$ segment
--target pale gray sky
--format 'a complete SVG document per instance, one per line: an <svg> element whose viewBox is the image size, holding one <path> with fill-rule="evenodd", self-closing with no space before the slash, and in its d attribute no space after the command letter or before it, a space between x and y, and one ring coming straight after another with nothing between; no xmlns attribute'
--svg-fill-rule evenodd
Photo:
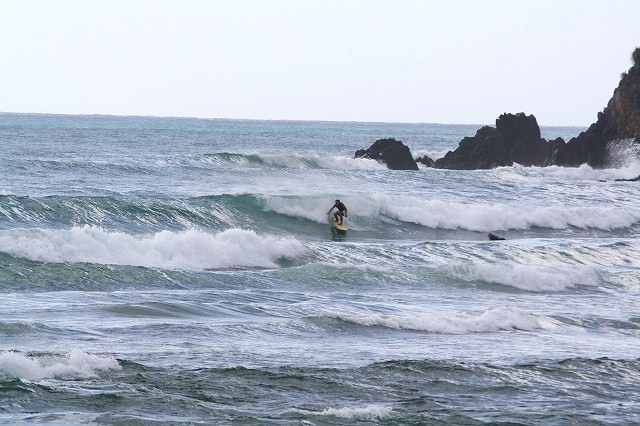
<svg viewBox="0 0 640 426"><path fill-rule="evenodd" d="M226 118L490 124L503 112L534 114L542 125L589 125L606 105L624 72L631 66L631 52L640 45L640 0L553 0L519 1L304 0L174 0L0 0L0 112L19 112L175 116Z"/></svg>

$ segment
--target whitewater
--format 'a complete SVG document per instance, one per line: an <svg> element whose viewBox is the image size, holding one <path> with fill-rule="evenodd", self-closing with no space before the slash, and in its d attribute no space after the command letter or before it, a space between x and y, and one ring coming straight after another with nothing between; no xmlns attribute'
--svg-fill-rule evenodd
<svg viewBox="0 0 640 426"><path fill-rule="evenodd" d="M612 424L640 424L640 193L637 182L618 181L640 176L640 161L635 147L623 140L610 151L614 166L603 169L520 166L470 171L440 170L420 166L419 171L393 171L373 160L352 158L355 151L390 136L408 145L414 156L442 157L483 125L221 120L177 118L0 114L0 399L0 422L10 424ZM337 197L349 207L347 234L331 229L327 212ZM542 127L542 137L570 139L586 129L574 127ZM490 242L489 232L506 238Z"/></svg>

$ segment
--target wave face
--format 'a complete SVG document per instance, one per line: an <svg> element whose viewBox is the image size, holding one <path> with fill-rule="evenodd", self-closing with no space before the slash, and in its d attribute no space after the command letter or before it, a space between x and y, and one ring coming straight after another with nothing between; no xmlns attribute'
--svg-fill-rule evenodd
<svg viewBox="0 0 640 426"><path fill-rule="evenodd" d="M223 230L233 227L250 228L262 228L285 233L288 226L298 226L297 233L311 228L316 230L327 222L327 195L276 195L253 193L243 193L199 197L170 199L107 197L87 197L51 196L39 198L0 194L0 228L44 226L52 227L97 226L116 230L133 231L199 228ZM527 231L538 229L548 232L559 231L584 232L588 235L595 231L636 233L640 224L640 207L598 204L569 206L559 204L530 207L518 204L504 205L484 201L470 202L426 199L420 196L392 195L375 192L350 196L350 209L359 213L350 219L351 226L361 232L384 234L388 232L418 233L433 230L482 232L501 231Z"/></svg>
<svg viewBox="0 0 640 426"><path fill-rule="evenodd" d="M123 117L0 114L0 295L0 394L9 402L0 409L1 423L116 424L292 424L540 424L638 424L637 391L640 387L640 243L640 193L635 182L615 181L640 175L635 146L621 141L610 153L611 169L514 167L474 171L433 170L393 171L374 161L353 159L353 153L386 136L402 140L417 155L436 157L451 150L480 127L421 124L282 122ZM337 233L329 224L328 211L337 197L348 205L347 233ZM572 138L584 128L542 128L544 138ZM490 242L488 232L506 239Z"/></svg>

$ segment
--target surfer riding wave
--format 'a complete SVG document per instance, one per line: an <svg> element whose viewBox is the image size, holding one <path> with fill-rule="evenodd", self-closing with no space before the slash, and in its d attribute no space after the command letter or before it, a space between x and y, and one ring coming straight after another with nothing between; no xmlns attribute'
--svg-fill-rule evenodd
<svg viewBox="0 0 640 426"><path fill-rule="evenodd" d="M338 209L337 210L335 214L334 212L334 221L339 223L341 226L343 223L343 217L347 217L347 208L344 203L343 203L338 199L336 199L334 204L328 212L329 215L334 208Z"/></svg>

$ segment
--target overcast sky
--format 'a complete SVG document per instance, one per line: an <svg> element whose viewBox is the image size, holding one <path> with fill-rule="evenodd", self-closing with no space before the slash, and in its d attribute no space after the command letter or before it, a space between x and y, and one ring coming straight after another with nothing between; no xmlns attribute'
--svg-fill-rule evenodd
<svg viewBox="0 0 640 426"><path fill-rule="evenodd" d="M0 0L0 111L11 112L176 116L185 117L491 124L503 112L534 114L542 125L589 125L606 105L624 72L629 70L633 48L640 46L640 0L538 0L534 1L390 0L255 0L201 1L123 0Z"/></svg>

